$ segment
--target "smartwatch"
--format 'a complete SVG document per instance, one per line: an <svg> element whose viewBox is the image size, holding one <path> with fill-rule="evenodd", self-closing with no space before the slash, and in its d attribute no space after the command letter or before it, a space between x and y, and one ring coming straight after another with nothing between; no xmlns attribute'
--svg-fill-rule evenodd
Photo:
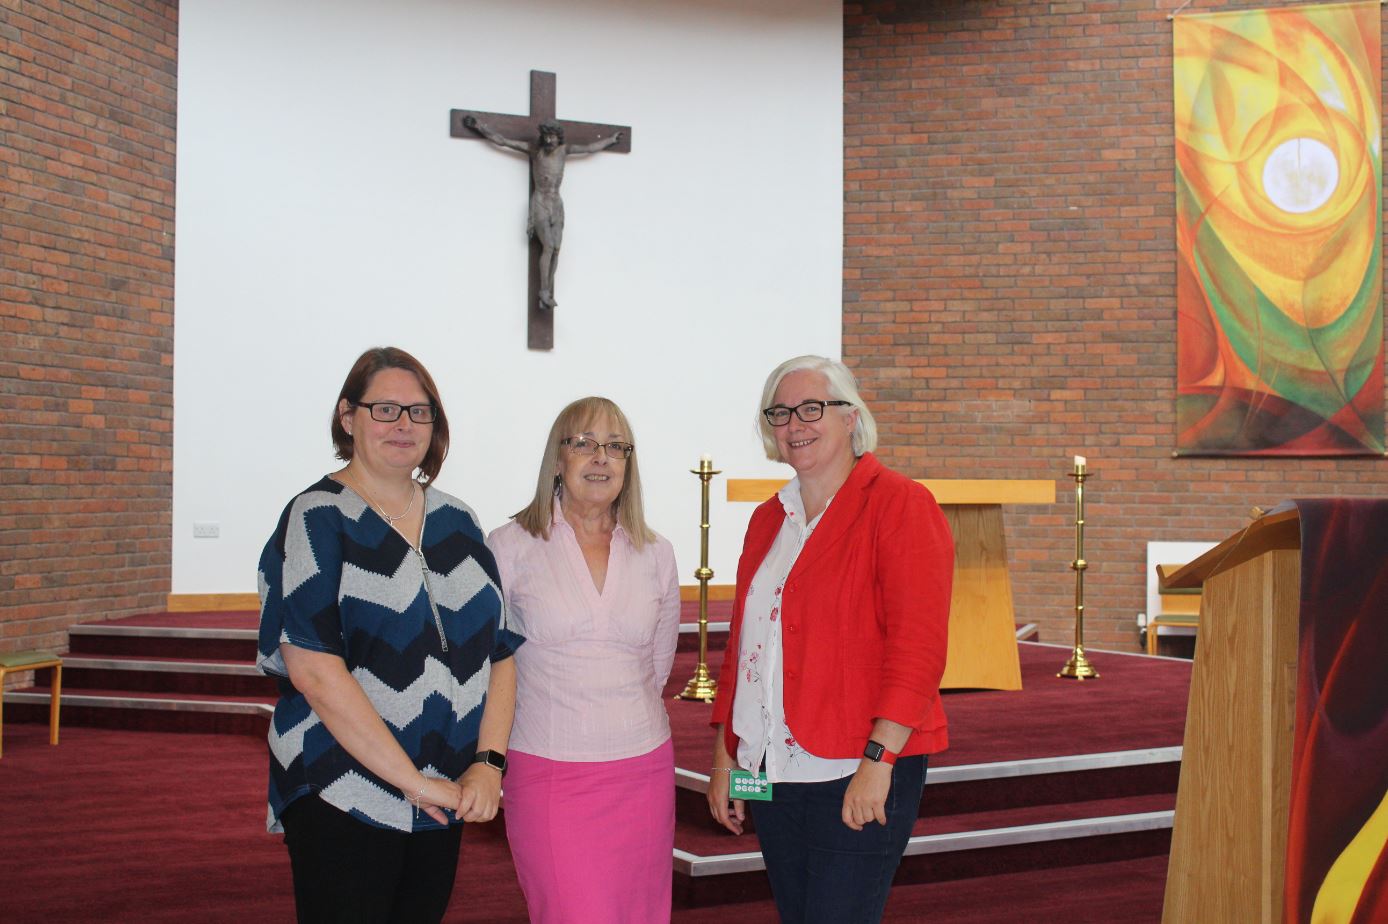
<svg viewBox="0 0 1388 924"><path fill-rule="evenodd" d="M863 757L871 761L893 765L896 761L898 755L887 750L884 745L874 740L868 740L863 753Z"/></svg>
<svg viewBox="0 0 1388 924"><path fill-rule="evenodd" d="M507 757L505 753L494 750L485 750L476 752L472 760L472 764L483 763L499 772L504 776L507 769Z"/></svg>

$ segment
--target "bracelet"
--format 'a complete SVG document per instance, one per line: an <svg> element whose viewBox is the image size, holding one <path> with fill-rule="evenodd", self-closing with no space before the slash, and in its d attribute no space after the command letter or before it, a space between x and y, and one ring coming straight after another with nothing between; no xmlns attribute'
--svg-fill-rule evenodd
<svg viewBox="0 0 1388 924"><path fill-rule="evenodd" d="M710 771L717 772L735 772L740 768L732 767L713 767Z"/></svg>
<svg viewBox="0 0 1388 924"><path fill-rule="evenodd" d="M413 807L413 817L417 821L420 808L420 804L424 794L424 791L428 784L428 778L423 778L423 782L416 793L412 796L407 795L406 797Z"/></svg>

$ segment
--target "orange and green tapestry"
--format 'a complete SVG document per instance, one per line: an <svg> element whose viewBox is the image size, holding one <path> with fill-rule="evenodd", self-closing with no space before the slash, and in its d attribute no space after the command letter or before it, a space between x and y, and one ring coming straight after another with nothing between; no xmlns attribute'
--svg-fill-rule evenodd
<svg viewBox="0 0 1388 924"><path fill-rule="evenodd" d="M1181 455L1314 456L1381 455L1385 449L1382 285L1380 5L1376 1L1177 16L1174 28L1174 94L1178 266L1177 453Z"/></svg>

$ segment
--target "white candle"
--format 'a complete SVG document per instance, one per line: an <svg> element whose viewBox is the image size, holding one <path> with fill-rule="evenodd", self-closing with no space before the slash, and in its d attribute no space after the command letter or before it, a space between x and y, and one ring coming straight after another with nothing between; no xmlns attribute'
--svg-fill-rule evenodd
<svg viewBox="0 0 1388 924"><path fill-rule="evenodd" d="M1076 455L1074 458L1074 465L1078 468L1083 468L1086 464L1086 459L1084 456Z"/></svg>
<svg viewBox="0 0 1388 924"><path fill-rule="evenodd" d="M701 467L706 467L711 465L712 461L712 457L710 453L705 453L700 456L700 461Z"/></svg>

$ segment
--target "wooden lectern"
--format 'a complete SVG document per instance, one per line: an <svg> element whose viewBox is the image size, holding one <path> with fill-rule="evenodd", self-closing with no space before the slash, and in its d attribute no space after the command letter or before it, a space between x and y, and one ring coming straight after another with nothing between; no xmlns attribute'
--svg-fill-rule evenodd
<svg viewBox="0 0 1388 924"><path fill-rule="evenodd" d="M1157 566L1162 590L1202 587L1200 629L1193 670L1163 913L1163 924L1222 922L1273 922L1282 921L1294 735L1300 591L1300 523L1296 510L1267 515L1172 574Z"/></svg>
<svg viewBox="0 0 1388 924"><path fill-rule="evenodd" d="M1051 504L1055 502L1055 482L1046 480L982 480L920 479L941 506L953 534L955 554L947 659L940 689L969 688L1018 691L1022 686L1013 602L1003 530L1002 504ZM727 500L762 502L784 487L786 479L730 479L727 483Z"/></svg>

